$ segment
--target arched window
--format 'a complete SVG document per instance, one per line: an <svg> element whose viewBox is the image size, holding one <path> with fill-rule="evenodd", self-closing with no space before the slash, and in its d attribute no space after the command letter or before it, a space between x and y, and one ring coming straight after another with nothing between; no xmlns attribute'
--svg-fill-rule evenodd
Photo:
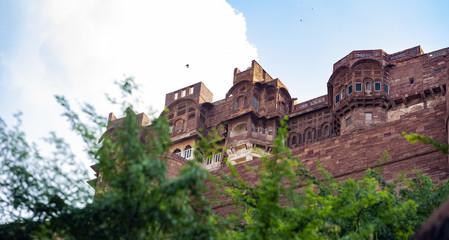
<svg viewBox="0 0 449 240"><path fill-rule="evenodd" d="M184 158L187 159L191 159L192 157L192 150L193 150L191 146L189 145L188 144L185 148L184 153Z"/></svg>
<svg viewBox="0 0 449 240"><path fill-rule="evenodd" d="M365 85L365 91L371 91L371 82L366 82Z"/></svg>
<svg viewBox="0 0 449 240"><path fill-rule="evenodd" d="M173 154L175 154L179 156L181 156L181 150L179 149L175 149L173 152Z"/></svg>
<svg viewBox="0 0 449 240"><path fill-rule="evenodd" d="M312 140L312 133L310 130L307 134L307 138L308 142L310 140Z"/></svg>
<svg viewBox="0 0 449 240"><path fill-rule="evenodd" d="M328 136L329 134L329 126L326 125L324 128L323 136Z"/></svg>
<svg viewBox="0 0 449 240"><path fill-rule="evenodd" d="M212 157L209 157L205 159L206 161L206 165L208 165L212 164Z"/></svg>
<svg viewBox="0 0 449 240"><path fill-rule="evenodd" d="M296 136L293 136L292 139L292 145L296 145Z"/></svg>
<svg viewBox="0 0 449 240"><path fill-rule="evenodd" d="M184 125L184 120L180 119L176 121L175 126L175 133L178 133L183 131Z"/></svg>
<svg viewBox="0 0 449 240"><path fill-rule="evenodd" d="M245 123L241 123L237 125L236 125L232 130L230 134L230 137L232 137L243 134L247 132L247 124Z"/></svg>
<svg viewBox="0 0 449 240"><path fill-rule="evenodd" d="M235 102L234 101L234 105L233 107L234 111L238 109L243 108L245 103L245 98L244 96L240 96L240 98L239 96Z"/></svg>
<svg viewBox="0 0 449 240"><path fill-rule="evenodd" d="M302 140L301 142L302 138L301 134L299 134L298 137L298 144L301 144Z"/></svg>
<svg viewBox="0 0 449 240"><path fill-rule="evenodd" d="M220 162L221 158L221 153L215 153L214 158L214 162Z"/></svg>

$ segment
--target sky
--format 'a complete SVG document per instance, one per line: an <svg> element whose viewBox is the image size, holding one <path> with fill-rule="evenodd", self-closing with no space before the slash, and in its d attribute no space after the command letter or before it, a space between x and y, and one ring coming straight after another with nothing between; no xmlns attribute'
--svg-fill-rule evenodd
<svg viewBox="0 0 449 240"><path fill-rule="evenodd" d="M10 126L14 124L13 114L22 111L23 129L30 140L38 142L52 130L63 136L72 144L74 151L83 160L81 143L76 136L68 131L69 125L61 116L62 110L55 102L53 95L63 95L75 106L79 103L88 102L95 106L99 113L106 117L111 112L121 116L118 108L107 103L104 94L117 95L117 87L112 83L132 75L141 87L140 99L142 103L136 107L136 111L150 113L152 108L158 116L164 106L165 94L201 81L213 92L215 101L222 99L231 86L234 67L245 70L255 58L272 77L280 79L299 102L326 94L326 84L332 72L332 65L354 50L382 49L390 54L419 45L428 53L449 46L449 1L385 0L368 1L364 0L280 0L276 1L258 0L169 0L162 1L114 0L105 1L95 0L64 1L56 0L0 0L0 117Z"/></svg>

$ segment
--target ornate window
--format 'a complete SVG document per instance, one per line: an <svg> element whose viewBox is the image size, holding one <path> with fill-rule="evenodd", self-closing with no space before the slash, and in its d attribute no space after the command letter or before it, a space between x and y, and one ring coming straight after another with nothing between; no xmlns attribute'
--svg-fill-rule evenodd
<svg viewBox="0 0 449 240"><path fill-rule="evenodd" d="M182 132L184 127L184 120L180 119L176 121L175 126L175 133Z"/></svg>
<svg viewBox="0 0 449 240"><path fill-rule="evenodd" d="M323 136L328 136L329 134L329 126L326 125L324 128L323 132Z"/></svg>
<svg viewBox="0 0 449 240"><path fill-rule="evenodd" d="M192 157L192 152L193 150L191 146L189 145L187 145L184 151L184 158L187 159L191 159Z"/></svg>
<svg viewBox="0 0 449 240"><path fill-rule="evenodd" d="M374 85L375 83L374 87L374 91L381 91L381 82L375 82Z"/></svg>
<svg viewBox="0 0 449 240"><path fill-rule="evenodd" d="M221 153L218 153L214 155L214 162L220 162L221 158Z"/></svg>
<svg viewBox="0 0 449 240"><path fill-rule="evenodd" d="M371 91L371 82L366 82L365 85L365 91Z"/></svg>
<svg viewBox="0 0 449 240"><path fill-rule="evenodd" d="M356 88L355 91L357 92L361 92L362 90L362 83L355 83Z"/></svg>
<svg viewBox="0 0 449 240"><path fill-rule="evenodd" d="M258 110L259 106L259 101L257 97L255 96L253 96L252 100L252 104L254 107L255 108Z"/></svg>
<svg viewBox="0 0 449 240"><path fill-rule="evenodd" d="M181 150L179 149L175 149L173 153L174 154L179 155L177 156L181 156Z"/></svg>

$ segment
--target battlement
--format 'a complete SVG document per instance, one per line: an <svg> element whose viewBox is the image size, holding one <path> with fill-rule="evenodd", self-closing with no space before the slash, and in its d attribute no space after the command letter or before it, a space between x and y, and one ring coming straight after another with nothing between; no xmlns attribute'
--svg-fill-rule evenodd
<svg viewBox="0 0 449 240"><path fill-rule="evenodd" d="M407 60L414 57L419 56L424 54L424 52L420 46L417 46L391 54L386 53L382 49L372 50L357 50L353 51L338 61L333 65L333 70L334 72L341 67L345 66L346 67L351 67L357 62L361 60L365 60L369 59L377 61L383 66L400 61Z"/></svg>
<svg viewBox="0 0 449 240"><path fill-rule="evenodd" d="M273 80L273 78L260 66L261 65L254 60L253 60L250 68L242 72L237 68L234 69L234 79L233 84L235 84L241 81L249 81L254 83L257 82L264 82Z"/></svg>
<svg viewBox="0 0 449 240"><path fill-rule="evenodd" d="M213 100L213 95L209 89L202 82L198 82L198 83L184 87L175 91L166 94L165 105L165 107L167 107L172 104L172 103L181 99L186 100L184 99L189 99L199 104L206 102L212 102Z"/></svg>

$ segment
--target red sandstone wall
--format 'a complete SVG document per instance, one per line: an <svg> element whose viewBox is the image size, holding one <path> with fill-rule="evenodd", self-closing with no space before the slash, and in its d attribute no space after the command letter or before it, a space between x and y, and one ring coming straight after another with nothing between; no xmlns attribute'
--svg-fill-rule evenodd
<svg viewBox="0 0 449 240"><path fill-rule="evenodd" d="M187 160L181 157L174 154L169 154L167 157L167 178L170 179L171 179L178 176L179 174L180 169L186 165L187 161Z"/></svg>
<svg viewBox="0 0 449 240"><path fill-rule="evenodd" d="M389 152L390 158L388 162L383 165L383 174L386 180L393 180L397 174L403 171L410 171L419 168L436 182L441 182L449 177L449 167L448 158L432 147L420 143L412 144L408 143L402 135L403 131L416 133L433 138L438 141L445 142L448 137L446 132L441 130L445 128L446 108L446 102L440 102L433 107L424 109L416 112L403 115L399 120L384 124L380 126L373 126L366 129L332 138L293 149L293 154L299 157L302 161L314 174L318 175L315 160L319 160L324 168L330 171L337 179L342 180L349 178L358 178L362 177L367 168L377 167L377 161L385 149ZM247 166L257 169L260 165L260 160L254 160L235 166L241 177L252 184L257 184L259 179L253 171L248 170ZM207 194L209 198L218 200L223 204L217 204L213 210L220 215L226 215L235 210L234 205L229 205L230 199L211 191ZM230 173L226 167L211 173L217 176Z"/></svg>
<svg viewBox="0 0 449 240"><path fill-rule="evenodd" d="M393 99L407 97L407 96L422 92L427 89L446 84L447 72L446 65L447 67L447 54L435 56L433 52L428 54L422 55L403 62L398 62L396 66L394 66L390 72L389 80L390 82L390 98ZM413 83L409 82L413 77ZM441 50L446 53L446 49Z"/></svg>
<svg viewBox="0 0 449 240"><path fill-rule="evenodd" d="M441 130L445 129L446 102L441 102L433 108L428 108L402 116L399 120L387 123L379 126L375 126L355 132L346 134L309 145L298 148L293 150L294 155L299 157L312 171L316 172L316 165L315 160L320 160L324 168L328 170L335 176L340 179L351 178L356 178L362 175L367 168L375 167L379 158L384 150L388 151L390 156L390 160L384 167L384 175L387 180L393 179L397 173L406 170L420 169L437 182L449 177L449 168L447 157L436 151L433 147L424 145L420 143L412 145L403 138L402 132L412 132L427 136L441 142L445 142L447 138L447 133Z"/></svg>

